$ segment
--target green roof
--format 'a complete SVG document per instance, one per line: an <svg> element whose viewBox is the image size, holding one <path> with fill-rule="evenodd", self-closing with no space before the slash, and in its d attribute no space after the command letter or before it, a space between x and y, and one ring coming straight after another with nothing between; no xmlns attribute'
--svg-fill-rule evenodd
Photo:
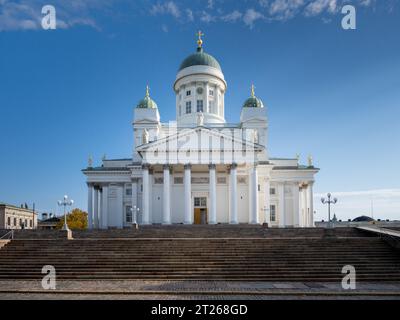
<svg viewBox="0 0 400 320"><path fill-rule="evenodd" d="M197 48L197 52L189 56L182 62L180 66L179 71L184 69L188 67L200 65L213 67L221 71L222 71L221 67L218 61L212 56L204 52L202 48L200 47L201 48Z"/></svg>
<svg viewBox="0 0 400 320"><path fill-rule="evenodd" d="M243 107L250 108L263 108L264 106L262 100L254 96L247 99L244 104Z"/></svg>
<svg viewBox="0 0 400 320"><path fill-rule="evenodd" d="M137 108L145 108L154 109L158 108L158 107L155 101L150 98L149 89L148 85L146 88L146 93L145 97L141 100L139 102L137 105Z"/></svg>

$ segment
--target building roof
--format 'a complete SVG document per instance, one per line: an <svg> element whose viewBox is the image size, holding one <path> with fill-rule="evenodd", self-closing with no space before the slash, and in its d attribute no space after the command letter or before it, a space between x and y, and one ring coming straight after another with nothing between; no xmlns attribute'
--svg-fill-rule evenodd
<svg viewBox="0 0 400 320"><path fill-rule="evenodd" d="M137 105L137 108L150 109L157 109L158 107L155 101L151 99L149 92L149 88L147 85L146 89L146 93L145 96L142 100L141 99Z"/></svg>
<svg viewBox="0 0 400 320"><path fill-rule="evenodd" d="M221 71L222 71L221 67L219 63L214 57L209 54L204 52L202 47L198 47L196 53L192 54L185 59L181 64L179 70L180 71L188 67L201 65L202 66L208 66L213 67Z"/></svg>
<svg viewBox="0 0 400 320"><path fill-rule="evenodd" d="M1 206L17 209L31 212L32 214L33 210L32 208L25 209L27 208L23 207L22 207L9 204L2 202L0 202L0 206ZM35 214L37 214L36 212Z"/></svg>

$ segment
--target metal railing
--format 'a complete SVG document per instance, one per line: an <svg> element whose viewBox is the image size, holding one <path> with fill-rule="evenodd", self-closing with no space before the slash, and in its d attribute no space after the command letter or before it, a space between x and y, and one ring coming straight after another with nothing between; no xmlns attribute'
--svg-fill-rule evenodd
<svg viewBox="0 0 400 320"><path fill-rule="evenodd" d="M0 240L5 239L9 239L13 240L14 238L14 231L13 229L9 231L2 236L1 235Z"/></svg>

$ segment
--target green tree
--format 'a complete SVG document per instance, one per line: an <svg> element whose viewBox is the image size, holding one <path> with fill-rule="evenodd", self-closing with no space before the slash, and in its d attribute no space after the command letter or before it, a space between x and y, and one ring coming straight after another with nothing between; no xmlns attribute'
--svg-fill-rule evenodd
<svg viewBox="0 0 400 320"><path fill-rule="evenodd" d="M88 214L85 212L81 210L76 208L77 209L73 209L70 213L67 213L67 221L68 227L72 230L78 230L87 229L88 225L88 221L87 220ZM64 216L63 216L56 226L57 229L62 229L62 228L64 224Z"/></svg>

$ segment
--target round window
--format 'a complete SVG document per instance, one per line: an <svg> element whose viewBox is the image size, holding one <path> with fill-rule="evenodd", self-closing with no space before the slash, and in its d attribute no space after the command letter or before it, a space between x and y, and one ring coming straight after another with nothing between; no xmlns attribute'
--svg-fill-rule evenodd
<svg viewBox="0 0 400 320"><path fill-rule="evenodd" d="M198 89L197 87L197 94L202 94L203 92L203 88L199 87Z"/></svg>

